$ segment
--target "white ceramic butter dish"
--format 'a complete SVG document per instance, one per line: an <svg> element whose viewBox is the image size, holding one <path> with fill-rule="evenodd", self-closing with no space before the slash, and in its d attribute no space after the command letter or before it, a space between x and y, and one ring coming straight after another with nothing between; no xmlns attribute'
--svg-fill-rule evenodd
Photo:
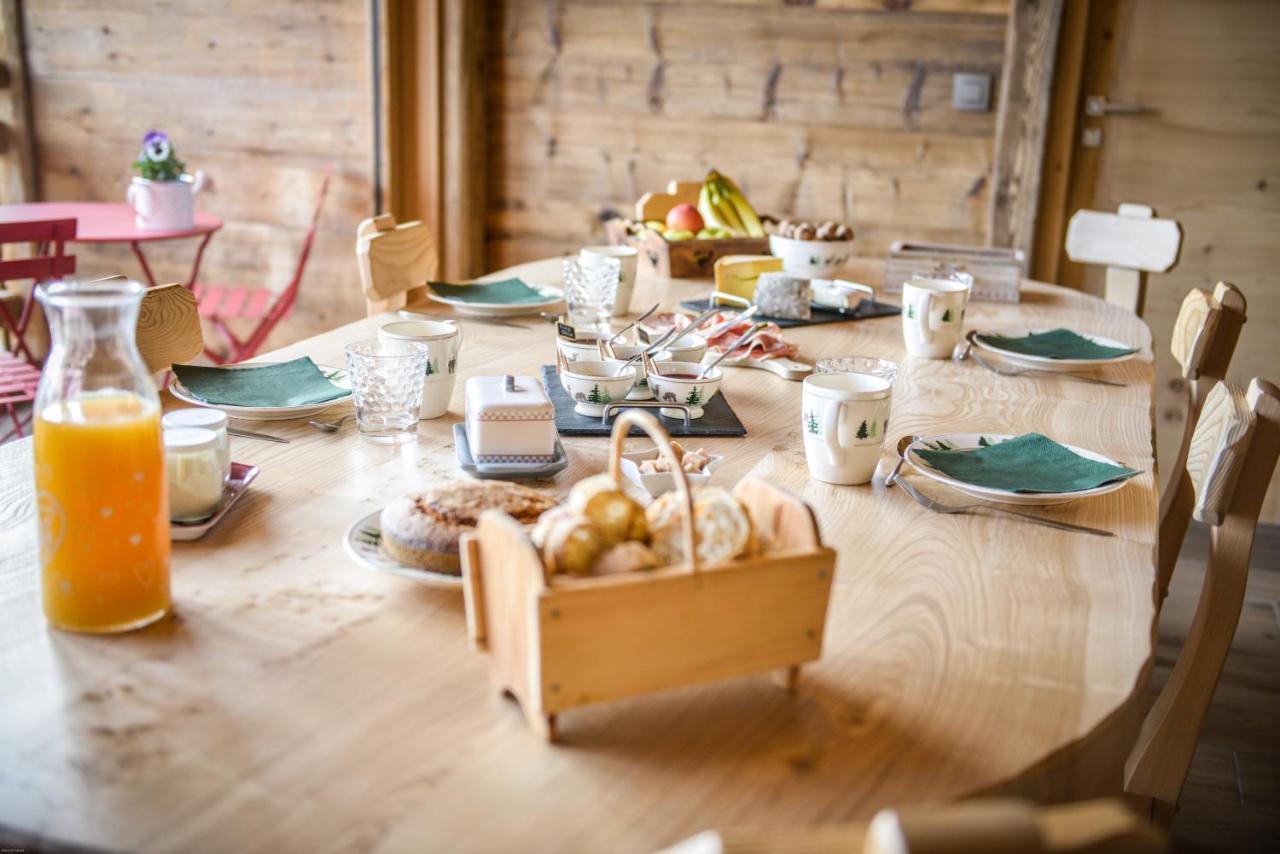
<svg viewBox="0 0 1280 854"><path fill-rule="evenodd" d="M465 419L470 451L475 463L549 463L555 459L557 434L554 409L540 382L533 377L499 376L473 377L467 380L465 388Z"/></svg>

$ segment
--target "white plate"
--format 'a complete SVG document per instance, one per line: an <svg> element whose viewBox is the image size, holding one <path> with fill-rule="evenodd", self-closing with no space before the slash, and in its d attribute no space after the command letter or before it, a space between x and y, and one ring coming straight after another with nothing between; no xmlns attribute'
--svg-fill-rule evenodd
<svg viewBox="0 0 1280 854"><path fill-rule="evenodd" d="M230 417L247 420L280 421L312 417L334 406L349 403L351 398L346 370L318 365L321 372L336 386L347 390L347 395L319 404L305 404L283 407L258 407L208 403L190 394L175 375L171 377L168 386L170 393L178 399L193 405L223 411ZM249 362L227 367L231 369L261 367L271 363L264 362Z"/></svg>
<svg viewBox="0 0 1280 854"><path fill-rule="evenodd" d="M924 437L911 444L905 451L906 460L920 474L977 499L1017 505L1040 506L1061 504L1080 499L1110 493L1124 487L1131 479L1124 479L1090 489L1061 493L1021 493L970 484L951 477L940 471L929 466L916 452L927 443L934 444L941 440L959 450L980 448L978 438L985 438L989 443L996 444L1017 437L1012 435L987 433L948 433ZM1128 468L1125 464L1089 450L1064 443L1064 447L1087 459Z"/></svg>
<svg viewBox="0 0 1280 854"><path fill-rule="evenodd" d="M428 586L455 589L462 589L462 577L413 567L401 564L380 549L381 532L380 523L381 511L377 511L357 521L346 533L343 539L344 549L351 558L367 569L398 575Z"/></svg>
<svg viewBox="0 0 1280 854"><path fill-rule="evenodd" d="M553 310L563 305L563 291L558 288L538 283L527 283L532 288L544 294L547 298L544 302L524 303L486 303L468 302L439 295L428 287L427 295L432 300L452 307L460 314L467 316L494 317L527 315ZM476 284L486 284L482 280Z"/></svg>
<svg viewBox="0 0 1280 854"><path fill-rule="evenodd" d="M996 354L1016 366L1063 372L1079 371L1100 366L1120 363L1136 357L1139 351L1111 358L1095 359L1058 359L1022 354L1000 348L982 340L979 335L998 335L1006 337L1019 337L1051 331L1043 328L1033 329L1014 327L1013 328L979 329L973 337L973 342L978 348ZM1098 345L1112 347L1130 349L1132 345L1093 334L1076 333Z"/></svg>

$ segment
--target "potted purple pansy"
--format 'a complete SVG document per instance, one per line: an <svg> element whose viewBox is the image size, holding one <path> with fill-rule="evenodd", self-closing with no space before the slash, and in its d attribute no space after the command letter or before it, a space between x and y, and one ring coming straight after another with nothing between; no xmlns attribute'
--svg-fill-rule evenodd
<svg viewBox="0 0 1280 854"><path fill-rule="evenodd" d="M185 172L185 164L177 158L175 148L168 135L160 131L153 130L144 135L141 151L132 165L140 174L132 178L127 198L135 213L137 228L152 230L178 230L191 228L194 222L194 201L205 182L203 173L197 172L194 176Z"/></svg>

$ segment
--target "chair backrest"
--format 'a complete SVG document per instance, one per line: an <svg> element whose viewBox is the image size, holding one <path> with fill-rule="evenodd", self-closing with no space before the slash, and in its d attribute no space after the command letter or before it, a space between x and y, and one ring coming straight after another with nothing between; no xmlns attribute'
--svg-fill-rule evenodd
<svg viewBox="0 0 1280 854"><path fill-rule="evenodd" d="M25 258L0 260L0 282L30 279L41 281L61 278L74 274L76 269L76 258L65 254L65 243L75 238L77 231L77 222L74 218L32 221L0 223L0 244L25 243L35 243L43 246L49 254L39 254Z"/></svg>
<svg viewBox="0 0 1280 854"><path fill-rule="evenodd" d="M300 251L298 262L291 280L277 299L268 313L268 317L273 317L277 320L289 312L295 303L309 256L315 241L319 222L327 196L331 180L335 170L335 164L329 164L324 168L313 214Z"/></svg>
<svg viewBox="0 0 1280 854"><path fill-rule="evenodd" d="M1246 588L1252 543L1262 503L1280 454L1280 388L1255 378L1246 392L1231 383L1221 382L1208 394L1191 441L1186 470L1195 494L1194 515L1212 526L1210 555L1204 582L1188 638L1161 693L1143 723L1136 746L1126 762L1125 790L1150 810L1153 818L1166 823L1173 815L1210 704L1241 613Z"/></svg>
<svg viewBox="0 0 1280 854"><path fill-rule="evenodd" d="M1141 315L1145 298L1146 272L1166 272L1176 263L1181 245L1181 228L1175 220L1155 218L1151 207L1134 204L1121 204L1117 213L1086 210L1078 210L1070 219L1066 239L1066 249L1069 259L1078 263L1106 266L1105 295L1107 301Z"/></svg>
<svg viewBox="0 0 1280 854"><path fill-rule="evenodd" d="M204 349L202 330L195 295L180 282L151 288L143 295L136 328L137 347L149 371L153 373L168 370L172 364L185 362L199 355Z"/></svg>
<svg viewBox="0 0 1280 854"><path fill-rule="evenodd" d="M1166 850L1164 838L1117 800L1104 800L1041 808L1026 801L987 799L942 806L882 810L868 823L812 828L790 832L708 831L668 848L668 854L853 854L963 854L982 852L989 854L1055 854L1069 852L1091 852L1095 854L1153 854Z"/></svg>
<svg viewBox="0 0 1280 854"><path fill-rule="evenodd" d="M1246 320L1246 301L1242 293L1231 284L1219 282L1210 294L1198 289L1191 290L1184 299L1174 327L1170 349L1188 385L1188 409L1184 429L1168 486L1161 497L1158 559L1160 599L1165 597L1193 510L1194 490L1186 469L1188 450L1206 397L1218 383L1224 380L1242 328Z"/></svg>
<svg viewBox="0 0 1280 854"><path fill-rule="evenodd" d="M428 226L419 221L397 224L392 214L384 214L364 221L358 226L356 252L362 287L366 300L366 308L369 316L396 309L425 294L426 283L435 274L438 264L436 242Z"/></svg>
<svg viewBox="0 0 1280 854"><path fill-rule="evenodd" d="M244 341L233 340L233 350L230 356L230 361L240 361L251 357L258 352L276 326L292 309L296 302L306 265L317 234L319 222L335 166L331 163L323 170L321 183L311 221L300 251L298 262L291 280L279 294L253 330ZM231 335L224 325L220 327L227 336Z"/></svg>

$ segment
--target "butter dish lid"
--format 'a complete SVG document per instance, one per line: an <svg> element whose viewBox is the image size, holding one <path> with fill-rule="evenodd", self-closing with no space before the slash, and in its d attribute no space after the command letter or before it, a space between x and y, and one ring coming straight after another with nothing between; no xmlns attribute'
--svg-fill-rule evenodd
<svg viewBox="0 0 1280 854"><path fill-rule="evenodd" d="M554 409L539 380L531 377L506 375L474 377L467 380L465 390L466 413L468 418L483 421L554 420Z"/></svg>

